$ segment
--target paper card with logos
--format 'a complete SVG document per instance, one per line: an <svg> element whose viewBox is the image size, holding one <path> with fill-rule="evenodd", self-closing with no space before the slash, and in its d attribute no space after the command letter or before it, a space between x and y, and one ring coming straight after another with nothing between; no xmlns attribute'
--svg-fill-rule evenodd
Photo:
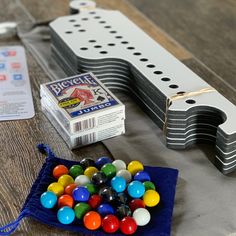
<svg viewBox="0 0 236 236"><path fill-rule="evenodd" d="M32 95L26 60L25 51L23 47L19 46L11 46L7 47L1 47L0 50L0 121L14 120L27 119L32 118L35 114L33 103Z"/></svg>

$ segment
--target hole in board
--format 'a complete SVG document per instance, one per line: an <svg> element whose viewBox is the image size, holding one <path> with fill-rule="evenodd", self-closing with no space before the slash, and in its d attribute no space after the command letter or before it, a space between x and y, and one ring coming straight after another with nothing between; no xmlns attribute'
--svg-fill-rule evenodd
<svg viewBox="0 0 236 236"><path fill-rule="evenodd" d="M149 68L154 68L156 66L152 64L150 64L146 66Z"/></svg>
<svg viewBox="0 0 236 236"><path fill-rule="evenodd" d="M174 84L169 85L169 87L173 89L179 88L178 87L178 85Z"/></svg>
<svg viewBox="0 0 236 236"><path fill-rule="evenodd" d="M100 51L100 54L107 54L109 52L105 51Z"/></svg>
<svg viewBox="0 0 236 236"><path fill-rule="evenodd" d="M196 101L192 99L187 99L189 100L184 101L189 104L193 104L197 102Z"/></svg>
<svg viewBox="0 0 236 236"><path fill-rule="evenodd" d="M103 46L99 45L95 45L94 48L101 48Z"/></svg>
<svg viewBox="0 0 236 236"><path fill-rule="evenodd" d="M88 48L84 47L79 48L82 50L88 50Z"/></svg>
<svg viewBox="0 0 236 236"><path fill-rule="evenodd" d="M180 91L175 94L182 95L186 93L184 91Z"/></svg>
<svg viewBox="0 0 236 236"><path fill-rule="evenodd" d="M160 79L165 82L170 81L170 78L164 77Z"/></svg>
<svg viewBox="0 0 236 236"><path fill-rule="evenodd" d="M138 56L142 54L140 52L136 52L132 54L134 55Z"/></svg>
<svg viewBox="0 0 236 236"><path fill-rule="evenodd" d="M154 71L153 73L158 75L164 73L161 71Z"/></svg>
<svg viewBox="0 0 236 236"><path fill-rule="evenodd" d="M141 58L140 61L145 62L149 60L146 58Z"/></svg>

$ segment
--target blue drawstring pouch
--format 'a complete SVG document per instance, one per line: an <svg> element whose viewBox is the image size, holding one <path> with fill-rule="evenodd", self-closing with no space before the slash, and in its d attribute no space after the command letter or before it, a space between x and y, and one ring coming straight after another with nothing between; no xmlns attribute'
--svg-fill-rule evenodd
<svg viewBox="0 0 236 236"><path fill-rule="evenodd" d="M60 164L67 166L69 169L72 165L79 164L78 162L61 159L56 157L48 145L42 144L38 144L38 150L47 155L46 160L42 167L38 176L34 183L28 196L23 206L19 217L14 221L0 228L0 235L9 235L17 229L21 220L26 217L30 217L45 224L67 230L86 234L99 235L101 236L106 235L111 235L104 232L100 229L95 231L90 231L84 227L81 221L75 220L71 225L62 225L57 219L57 214L56 210L43 208L40 202L40 197L42 193L46 191L49 184L55 181L54 177L52 175L52 171L54 167ZM161 200L158 206L149 209L151 214L151 220L148 225L142 227L138 227L136 234L139 235L168 236L170 235L172 214L174 205L174 199L178 172L176 169L156 167L145 166L145 170L150 174L152 182L156 185L157 190L161 196ZM118 231L119 232L112 235L124 235Z"/></svg>

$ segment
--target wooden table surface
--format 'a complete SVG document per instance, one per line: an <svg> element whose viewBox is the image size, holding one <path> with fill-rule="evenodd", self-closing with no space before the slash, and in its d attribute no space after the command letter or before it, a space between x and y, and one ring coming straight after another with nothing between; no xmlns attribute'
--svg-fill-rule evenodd
<svg viewBox="0 0 236 236"><path fill-rule="evenodd" d="M39 66L31 54L27 52L28 67L29 71L36 114L34 118L28 120L0 122L0 128L1 132L0 141L0 159L1 163L0 168L0 226L8 223L17 217L33 182L37 176L44 161L44 156L37 151L36 146L40 142L48 143L59 156L67 159L78 160L88 156L95 158L102 155L112 156L101 142L75 151L70 151L49 122L42 113L40 107L39 85L49 80L44 72ZM226 79L223 79L216 71L213 65L211 70L167 34L172 34L172 29L167 27L171 31L166 33L130 4L130 2L123 0L96 0L98 5L105 8L120 10L139 26L180 60L201 76L211 85L216 88L231 101L236 105L235 86L235 81L231 75L235 75L235 71L230 74L229 70L233 68L223 63L221 70L224 71L224 65L227 70ZM59 16L68 14L68 1L64 0L42 0L38 1L34 0L1 0L0 17L0 21L15 20L19 22L25 22L31 18L37 19L37 21L54 19ZM25 219L17 230L13 235L75 235L74 233L66 232L43 225L31 219ZM19 45L21 43L17 37L5 40L0 40L0 46L9 45ZM220 60L214 50L212 53L202 54L198 57L203 57L210 56L212 61L217 60L216 68ZM141 7L141 1L137 1L131 0L141 9L147 9L143 11L148 13L148 2L155 5L154 1L146 1L146 8ZM162 1L158 9L163 8L165 11L169 4ZM188 49L195 48L195 41L187 45ZM222 11L221 17L228 17L226 12ZM188 41L188 35L185 35L185 41ZM203 24L200 20L196 19L195 21ZM151 14L150 17L154 19L155 16ZM192 0L188 2L196 3ZM191 6L186 5L186 9ZM231 63L235 66L235 61Z"/></svg>

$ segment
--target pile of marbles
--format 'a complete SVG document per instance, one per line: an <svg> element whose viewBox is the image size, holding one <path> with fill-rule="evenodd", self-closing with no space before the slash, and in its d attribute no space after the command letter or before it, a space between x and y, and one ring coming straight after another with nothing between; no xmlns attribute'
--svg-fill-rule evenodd
<svg viewBox="0 0 236 236"><path fill-rule="evenodd" d="M157 205L160 201L160 196L148 172L144 170L143 164L138 161L132 161L127 165L123 160L116 160L112 161L109 157L101 157L95 161L89 158L82 159L78 165L74 165L70 167L63 165L56 165L51 173L56 180L48 186L47 191L42 194L40 198L40 202L44 208L57 210L57 218L60 223L66 225L79 223L83 222L84 227L90 230L96 230L101 228L105 233L114 233L119 230L126 235L130 235L136 232L138 226L145 226L151 221L151 215L148 209Z"/></svg>

